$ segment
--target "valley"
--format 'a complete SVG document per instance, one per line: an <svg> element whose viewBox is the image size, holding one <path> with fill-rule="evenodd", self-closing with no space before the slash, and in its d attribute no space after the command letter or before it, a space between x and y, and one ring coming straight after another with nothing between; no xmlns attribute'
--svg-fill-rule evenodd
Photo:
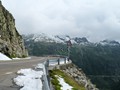
<svg viewBox="0 0 120 90"><path fill-rule="evenodd" d="M77 37L76 41L72 39L72 46L70 50L70 57L74 64L75 64L79 67L82 68L85 73L97 87L98 88L101 90L119 90L119 86L118 86L120 79L120 58L120 46L119 42L110 40L104 40L100 42L96 43L90 42L85 38L85 39ZM48 41L43 39L42 41L38 39L35 41L31 38L28 39L24 38L25 40L25 44L28 50L30 55L34 55L38 56L45 55L67 55L67 45L65 41L66 38L65 38L58 36L61 38L57 38L57 43L54 39L51 41L55 41L54 42ZM36 51L35 53L33 52ZM59 43L58 41L59 39ZM47 39L47 36L46 37Z"/></svg>

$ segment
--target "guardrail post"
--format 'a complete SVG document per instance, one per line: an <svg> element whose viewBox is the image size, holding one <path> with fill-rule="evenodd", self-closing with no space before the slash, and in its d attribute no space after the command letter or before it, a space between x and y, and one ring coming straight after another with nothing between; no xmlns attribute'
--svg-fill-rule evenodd
<svg viewBox="0 0 120 90"><path fill-rule="evenodd" d="M68 57L67 59L69 63L70 59L70 58Z"/></svg>
<svg viewBox="0 0 120 90"><path fill-rule="evenodd" d="M49 70L50 62L48 59L44 62L44 68L43 69L44 75L42 77L43 86L43 90L54 90L51 85L49 74ZM62 63L60 63L61 59L64 63L65 64L68 62L66 61L70 59L68 58L62 57L64 58L61 58L55 59L55 65L57 60L58 67L57 67L58 69L60 64ZM64 60L65 61L63 61L63 60Z"/></svg>
<svg viewBox="0 0 120 90"><path fill-rule="evenodd" d="M58 65L60 65L60 59L58 59Z"/></svg>
<svg viewBox="0 0 120 90"><path fill-rule="evenodd" d="M66 58L64 58L64 64L66 64Z"/></svg>
<svg viewBox="0 0 120 90"><path fill-rule="evenodd" d="M49 68L49 60L47 60L47 65Z"/></svg>

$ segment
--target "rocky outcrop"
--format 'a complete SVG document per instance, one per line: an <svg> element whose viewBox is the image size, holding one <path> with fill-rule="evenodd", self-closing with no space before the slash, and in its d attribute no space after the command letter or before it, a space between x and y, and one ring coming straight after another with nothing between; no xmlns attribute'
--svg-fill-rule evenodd
<svg viewBox="0 0 120 90"><path fill-rule="evenodd" d="M80 37L75 37L74 39L76 43L80 44L83 43L89 43L89 42L85 37L79 38Z"/></svg>
<svg viewBox="0 0 120 90"><path fill-rule="evenodd" d="M18 32L15 26L15 20L11 13L8 13L10 12L6 10L2 4L0 0L0 52L1 52L12 58L13 57L24 57L28 56L27 50L25 49L24 44L22 37Z"/></svg>
<svg viewBox="0 0 120 90"><path fill-rule="evenodd" d="M81 85L84 85L86 89L87 90L100 90L96 88L95 85L92 84L90 80L91 79L88 79L82 70L72 63L64 65L62 65L58 66L60 67L58 68L64 71L64 72L73 78L75 78L73 79Z"/></svg>

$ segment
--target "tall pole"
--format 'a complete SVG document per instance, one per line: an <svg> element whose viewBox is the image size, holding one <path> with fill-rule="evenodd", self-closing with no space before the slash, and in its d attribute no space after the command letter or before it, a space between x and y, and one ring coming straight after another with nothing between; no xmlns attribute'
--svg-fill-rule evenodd
<svg viewBox="0 0 120 90"><path fill-rule="evenodd" d="M72 45L70 37L67 37L66 44L67 42L67 47L68 51L67 49L68 53L68 62L70 58L70 49Z"/></svg>
<svg viewBox="0 0 120 90"><path fill-rule="evenodd" d="M68 46L68 60L69 62L70 54L70 46Z"/></svg>

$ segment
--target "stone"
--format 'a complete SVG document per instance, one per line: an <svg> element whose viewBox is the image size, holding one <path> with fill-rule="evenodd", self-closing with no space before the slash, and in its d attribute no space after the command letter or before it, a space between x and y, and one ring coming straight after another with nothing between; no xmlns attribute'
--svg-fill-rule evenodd
<svg viewBox="0 0 120 90"><path fill-rule="evenodd" d="M11 58L20 57L18 58L26 57L28 56L28 52L25 47L24 44L22 37L17 30L15 26L15 20L13 16L10 12L6 10L4 6L3 7L1 0L0 2L0 52L4 53L6 55Z"/></svg>
<svg viewBox="0 0 120 90"><path fill-rule="evenodd" d="M64 67L63 66L61 66L61 69L63 69L64 68L64 70L63 70L65 73L67 73L68 75L75 79L74 79L77 83L81 85L84 85L85 88L86 88L86 90L100 90L98 89L91 83L91 81L86 77L85 73L82 71L83 70L77 67L76 65L72 64L67 65L67 68ZM62 67L63 67L63 68Z"/></svg>

